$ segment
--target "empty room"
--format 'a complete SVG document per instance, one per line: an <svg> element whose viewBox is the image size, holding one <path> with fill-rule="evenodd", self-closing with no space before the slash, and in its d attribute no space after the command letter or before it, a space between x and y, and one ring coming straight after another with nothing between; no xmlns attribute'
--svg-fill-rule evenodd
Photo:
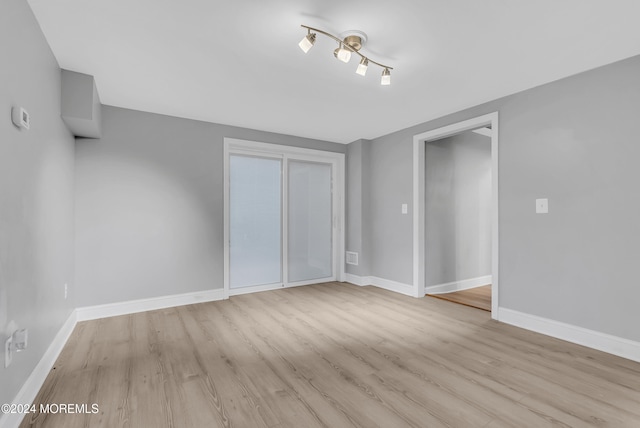
<svg viewBox="0 0 640 428"><path fill-rule="evenodd" d="M636 427L640 426L640 283L635 277L640 254L640 184L638 122L640 111L640 2L628 0L457 1L183 0L0 0L0 428L73 427Z"/></svg>

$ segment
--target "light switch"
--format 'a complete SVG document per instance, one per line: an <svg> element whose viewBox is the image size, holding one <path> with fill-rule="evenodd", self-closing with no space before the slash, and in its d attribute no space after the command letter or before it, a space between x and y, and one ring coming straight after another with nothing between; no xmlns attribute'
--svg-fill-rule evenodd
<svg viewBox="0 0 640 428"><path fill-rule="evenodd" d="M545 199L536 199L536 213L548 213L548 199L544 198Z"/></svg>
<svg viewBox="0 0 640 428"><path fill-rule="evenodd" d="M402 204L401 206L401 210L402 214L408 214L408 205L406 204Z"/></svg>

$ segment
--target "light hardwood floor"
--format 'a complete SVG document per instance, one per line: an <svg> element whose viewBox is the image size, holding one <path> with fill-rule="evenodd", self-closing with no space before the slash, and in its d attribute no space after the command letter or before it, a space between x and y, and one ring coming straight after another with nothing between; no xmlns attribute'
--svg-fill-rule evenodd
<svg viewBox="0 0 640 428"><path fill-rule="evenodd" d="M455 292L429 295L429 297L437 298L469 306L491 312L491 291L492 293L491 285L486 285L465 290Z"/></svg>
<svg viewBox="0 0 640 428"><path fill-rule="evenodd" d="M336 282L233 297L226 301L199 304L79 323L38 395L36 403L99 404L98 414L50 414L28 415L20 426L66 427L333 427L519 427L574 426L640 427L640 364L490 320L490 313L436 299L415 299L372 287L359 287Z"/></svg>

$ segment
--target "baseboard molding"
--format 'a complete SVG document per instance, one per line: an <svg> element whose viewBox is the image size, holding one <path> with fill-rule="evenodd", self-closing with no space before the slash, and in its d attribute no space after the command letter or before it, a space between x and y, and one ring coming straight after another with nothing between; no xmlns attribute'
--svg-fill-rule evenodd
<svg viewBox="0 0 640 428"><path fill-rule="evenodd" d="M74 311L67 319L58 332L50 345L14 399L13 404L18 405L28 403L32 403L39 391L71 334L76 324L76 312ZM0 414L0 428L13 428L19 426L25 414L10 413Z"/></svg>
<svg viewBox="0 0 640 428"><path fill-rule="evenodd" d="M359 276L351 274L346 274L347 282L360 286L366 286L370 285L414 297L414 287L411 285L402 283L373 276Z"/></svg>
<svg viewBox="0 0 640 428"><path fill-rule="evenodd" d="M499 308L499 321L529 330L605 352L635 361L640 362L640 342L638 342L564 323L536 316L505 308Z"/></svg>
<svg viewBox="0 0 640 428"><path fill-rule="evenodd" d="M345 281L355 285L361 286L365 286L372 285L371 282L371 278L369 277L365 277L347 273L345 275Z"/></svg>
<svg viewBox="0 0 640 428"><path fill-rule="evenodd" d="M402 283L373 276L370 277L371 284L377 287L396 292L406 295L414 297L414 287L411 285Z"/></svg>
<svg viewBox="0 0 640 428"><path fill-rule="evenodd" d="M224 300L224 293L223 289L216 289L182 294L165 296L107 304L77 308L77 321L84 321L115 316L123 315L185 305L220 300Z"/></svg>
<svg viewBox="0 0 640 428"><path fill-rule="evenodd" d="M445 283L427 287L425 289L425 294L437 294L448 293L452 292L461 291L486 285L492 284L492 278L491 274L486 276L478 277L464 280Z"/></svg>

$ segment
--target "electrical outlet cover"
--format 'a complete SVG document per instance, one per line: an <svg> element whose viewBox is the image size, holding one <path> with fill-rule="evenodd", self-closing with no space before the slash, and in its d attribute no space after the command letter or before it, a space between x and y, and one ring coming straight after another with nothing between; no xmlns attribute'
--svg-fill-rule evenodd
<svg viewBox="0 0 640 428"><path fill-rule="evenodd" d="M547 213L549 212L548 207L548 199L544 198L542 199L536 199L536 213Z"/></svg>
<svg viewBox="0 0 640 428"><path fill-rule="evenodd" d="M5 348L5 368L9 367L12 361L12 337L10 336L6 339L4 350Z"/></svg>

